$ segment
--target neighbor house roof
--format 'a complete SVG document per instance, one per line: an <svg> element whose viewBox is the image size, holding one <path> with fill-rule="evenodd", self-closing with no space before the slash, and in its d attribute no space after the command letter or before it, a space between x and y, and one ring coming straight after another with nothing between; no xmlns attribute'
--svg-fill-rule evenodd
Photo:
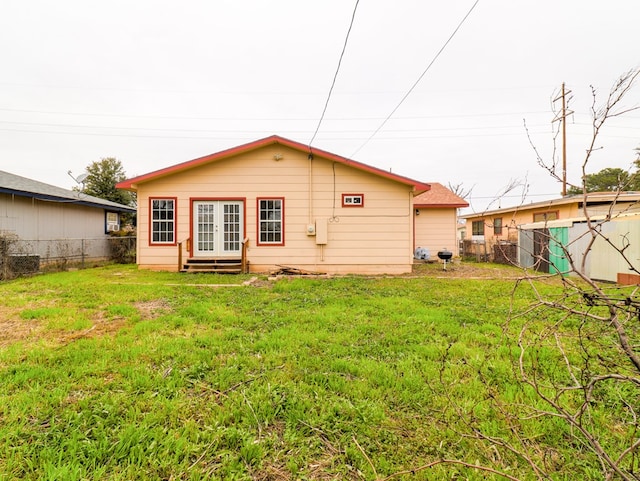
<svg viewBox="0 0 640 481"><path fill-rule="evenodd" d="M111 210L118 212L129 212L133 213L137 210L128 206L78 192L72 191L23 177L0 170L0 193L3 193L53 202L63 202Z"/></svg>
<svg viewBox="0 0 640 481"><path fill-rule="evenodd" d="M383 170L313 147L275 135L269 137L235 147L155 171L120 182L117 187L123 189L136 190L138 184L156 179L203 165L223 160L236 155L274 144L286 146L299 151L317 156L386 178L411 186L415 192L429 191L430 185Z"/></svg>
<svg viewBox="0 0 640 481"><path fill-rule="evenodd" d="M575 204L582 204L586 201L587 205L619 203L633 203L640 202L640 192L628 191L622 192L593 192L585 194L580 194L572 195L559 198L526 204L474 213L461 216L462 220L476 217L493 216L491 215L527 210L534 210L547 209L562 205Z"/></svg>
<svg viewBox="0 0 640 481"><path fill-rule="evenodd" d="M414 197L414 208L460 208L467 207L470 205L465 200L457 195L440 183L430 182L431 189Z"/></svg>

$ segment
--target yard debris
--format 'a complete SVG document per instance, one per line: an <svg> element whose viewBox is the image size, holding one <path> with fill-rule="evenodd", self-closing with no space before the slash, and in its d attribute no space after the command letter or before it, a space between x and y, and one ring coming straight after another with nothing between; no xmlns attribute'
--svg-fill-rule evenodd
<svg viewBox="0 0 640 481"><path fill-rule="evenodd" d="M289 266L277 265L276 266L278 269L270 271L270 276L287 275L298 275L302 276L311 275L317 276L322 275L327 275L323 272L310 271L302 269Z"/></svg>

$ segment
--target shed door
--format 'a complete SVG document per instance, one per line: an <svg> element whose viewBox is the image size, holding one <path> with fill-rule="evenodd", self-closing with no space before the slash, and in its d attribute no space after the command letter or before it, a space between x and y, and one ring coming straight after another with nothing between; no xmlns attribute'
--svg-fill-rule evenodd
<svg viewBox="0 0 640 481"><path fill-rule="evenodd" d="M549 228L550 239L549 242L549 273L565 273L569 272L569 262L565 255L564 249L568 246L568 227L560 227L556 228Z"/></svg>
<svg viewBox="0 0 640 481"><path fill-rule="evenodd" d="M244 229L243 221L243 201L194 201L192 213L193 219L193 257L232 257L241 255L241 242Z"/></svg>
<svg viewBox="0 0 640 481"><path fill-rule="evenodd" d="M549 234L548 229L535 229L533 232L533 246L534 266L537 271L548 273L549 271L549 252L548 248L549 240Z"/></svg>

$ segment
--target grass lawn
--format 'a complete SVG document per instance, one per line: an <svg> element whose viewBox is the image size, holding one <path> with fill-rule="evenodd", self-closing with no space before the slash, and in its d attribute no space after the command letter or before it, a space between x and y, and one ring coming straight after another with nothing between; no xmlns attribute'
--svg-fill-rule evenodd
<svg viewBox="0 0 640 481"><path fill-rule="evenodd" d="M517 270L478 269L475 275L456 276L455 267L445 273L437 266L423 266L417 275L404 277L283 278L275 281L247 276L190 275L141 271L131 266L116 266L24 278L0 284L0 480L192 480L211 479L300 480L353 479L506 479L459 464L441 464L425 470L420 467L443 458L492 467L520 479L534 479L528 464L509 451L470 436L476 429L509 442L527 442L537 460L556 479L599 479L597 462L569 435L567 427L552 419L515 419L495 407L539 402L516 381L511 365L516 352L504 337L509 308L523 309L532 299L526 288L512 293ZM544 289L558 289L550 282Z"/></svg>

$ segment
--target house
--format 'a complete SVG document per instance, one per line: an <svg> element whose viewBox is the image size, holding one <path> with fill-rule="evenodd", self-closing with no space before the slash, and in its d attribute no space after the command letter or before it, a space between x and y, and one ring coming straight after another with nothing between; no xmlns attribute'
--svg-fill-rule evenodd
<svg viewBox="0 0 640 481"><path fill-rule="evenodd" d="M441 184L430 182L431 189L414 197L415 229L415 240L416 250L423 249L430 254L428 258L435 259L439 250L446 249L457 253L458 235L458 209L470 206L466 201Z"/></svg>
<svg viewBox="0 0 640 481"><path fill-rule="evenodd" d="M6 239L12 238L12 255L28 255L42 263L61 260L82 260L109 258L108 234L111 231L120 229L120 214L125 213L134 213L136 209L123 205L33 180L0 170L0 236Z"/></svg>
<svg viewBox="0 0 640 481"><path fill-rule="evenodd" d="M628 281L628 267L621 264L613 249L613 245L626 245L627 256L635 261L640 253L640 192L597 192L584 195L576 195L535 203L462 216L472 227L472 238L464 243L475 244L476 250L480 246L495 259L503 255L508 261L526 268L532 267L544 272L559 273L570 272L570 263L567 254L578 264L585 274L595 279L618 282L622 279ZM607 235L609 240L599 237L589 246L587 217L602 233ZM588 249L590 254L581 262ZM635 275L634 282L639 279Z"/></svg>
<svg viewBox="0 0 640 481"><path fill-rule="evenodd" d="M315 272L371 274L378 273L396 274L410 272L412 268L414 243L414 196L429 190L429 185L278 136L273 136L175 165L121 182L116 187L137 192L138 206L138 234L137 261L140 268L163 270L224 270L227 263L234 270L265 272L280 266Z"/></svg>
<svg viewBox="0 0 640 481"><path fill-rule="evenodd" d="M518 245L518 262L521 267L530 268L543 272L568 274L575 270L594 280L613 282L620 284L640 284L640 276L636 273L640 267L640 213L636 208L628 212L620 212L611 216L605 214L590 216L588 222L585 216L553 221L524 224L519 227Z"/></svg>
<svg viewBox="0 0 640 481"><path fill-rule="evenodd" d="M640 192L597 192L589 193L585 196L581 194L511 207L464 215L459 218L466 220L467 226L471 225L471 240L467 234L467 239L475 243L485 244L490 251L495 244L510 242L516 243L518 239L518 227L525 224L582 217L621 213L640 211Z"/></svg>

